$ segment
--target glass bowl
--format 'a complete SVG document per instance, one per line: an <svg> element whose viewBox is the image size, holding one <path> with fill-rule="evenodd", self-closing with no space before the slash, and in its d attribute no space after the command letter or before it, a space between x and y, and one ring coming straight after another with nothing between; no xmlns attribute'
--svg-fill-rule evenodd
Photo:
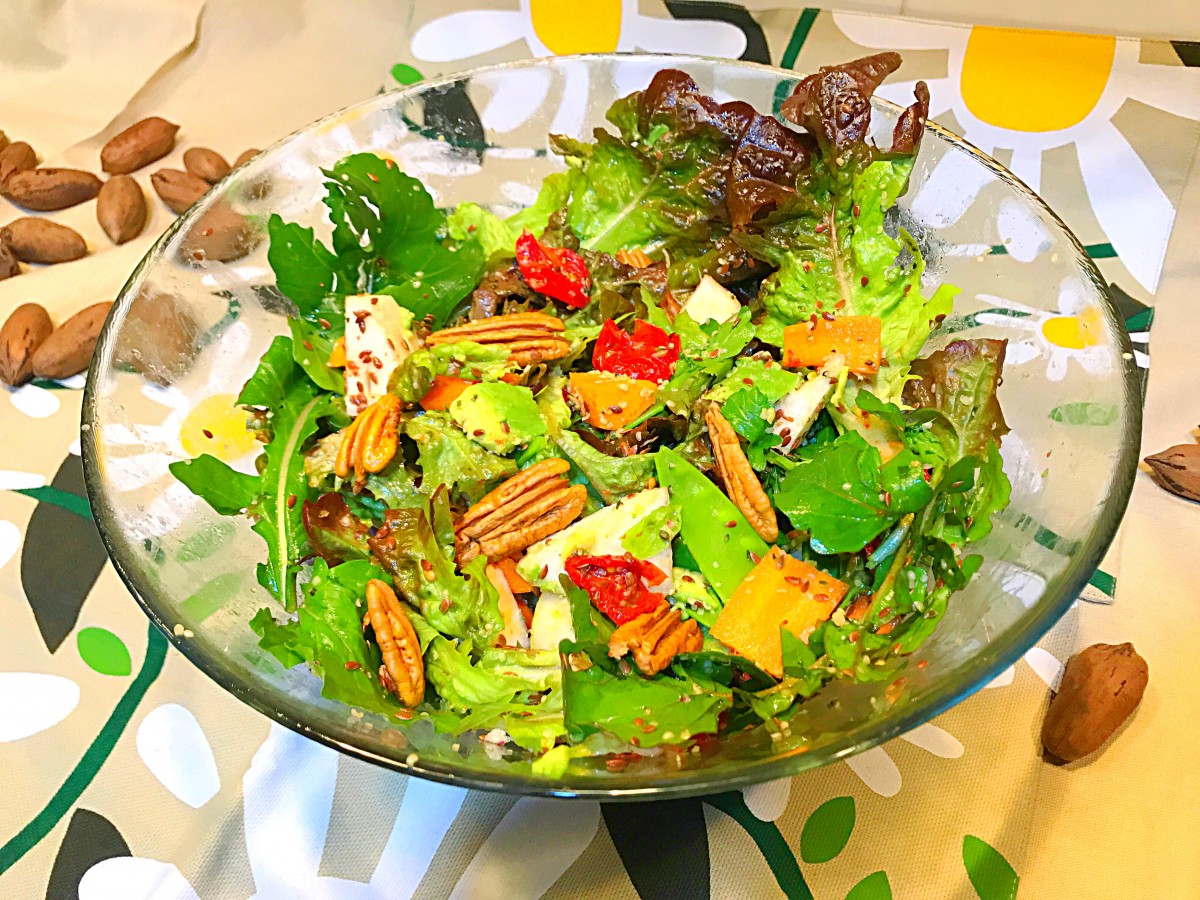
<svg viewBox="0 0 1200 900"><path fill-rule="evenodd" d="M149 616L186 657L233 695L285 726L348 753L418 776L470 787L539 795L633 799L707 793L797 774L874 746L921 724L986 684L1034 644L1074 601L1114 535L1131 489L1140 437L1140 387L1127 334L1098 270L1057 216L1010 173L962 140L931 124L899 214L925 250L929 283L949 282L963 289L955 314L943 323L928 349L963 335L1010 339L1001 399L1010 427L1001 449L1013 484L1012 503L980 549L987 560L965 591L955 596L938 631L907 666L902 690L885 684L835 685L807 703L782 741L760 729L729 736L701 754L661 753L623 771L609 772L601 760L575 760L564 777L550 782L481 741L435 734L427 722L407 724L366 715L320 697L318 680L301 667L287 671L258 646L247 621L272 599L254 578L265 547L244 518L222 518L170 477L167 465L196 451L197 418L228 407L274 335L285 333L287 307L267 263L266 220L272 212L329 236L320 169L355 151L389 153L445 206L470 199L505 215L531 202L543 176L563 165L546 147L549 132L588 137L614 99L645 86L660 67L681 67L718 99L744 99L763 111L776 109L798 79L794 72L724 60L646 55L605 55L538 59L442 78L371 98L286 138L226 178L166 232L131 276L104 328L87 383L83 413L83 458L94 517L118 572ZM876 100L874 127L889 136L899 108ZM248 446L237 466L249 470L256 452Z"/></svg>

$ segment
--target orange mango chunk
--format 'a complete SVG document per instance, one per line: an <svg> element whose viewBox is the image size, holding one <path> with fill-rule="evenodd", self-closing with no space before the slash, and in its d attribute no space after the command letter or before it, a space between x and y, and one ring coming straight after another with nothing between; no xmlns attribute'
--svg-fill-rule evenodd
<svg viewBox="0 0 1200 900"><path fill-rule="evenodd" d="M737 587L710 630L713 636L776 678L783 678L783 667L780 628L784 627L802 640L819 624L830 616L848 590L848 585L773 546Z"/></svg>
<svg viewBox="0 0 1200 900"><path fill-rule="evenodd" d="M470 385L476 383L463 379L442 375L437 375L428 391L419 402L424 411L444 411Z"/></svg>
<svg viewBox="0 0 1200 900"><path fill-rule="evenodd" d="M586 372L570 374L570 391L584 419L594 427L602 430L615 431L626 427L638 419L654 402L658 386L655 382L604 372Z"/></svg>
<svg viewBox="0 0 1200 900"><path fill-rule="evenodd" d="M790 368L809 367L821 367L833 357L841 356L853 374L869 376L876 374L882 363L881 334L881 318L874 316L841 316L830 320L823 318L788 326L784 330L783 365Z"/></svg>

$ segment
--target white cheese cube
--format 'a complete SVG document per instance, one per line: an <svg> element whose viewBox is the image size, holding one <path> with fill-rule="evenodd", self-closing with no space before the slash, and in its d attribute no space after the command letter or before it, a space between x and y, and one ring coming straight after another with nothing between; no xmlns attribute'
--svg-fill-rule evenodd
<svg viewBox="0 0 1200 900"><path fill-rule="evenodd" d="M522 612L502 570L497 566L488 564L485 569L487 577L498 593L498 608L504 623L501 633L507 647L530 648L530 636Z"/></svg>
<svg viewBox="0 0 1200 900"><path fill-rule="evenodd" d="M710 275L705 275L685 303L682 308L692 320L699 324L714 320L719 324L728 321L740 313L741 304L733 294L718 283Z"/></svg>
<svg viewBox="0 0 1200 900"><path fill-rule="evenodd" d="M557 650L562 640L574 640L575 636L569 602L564 595L546 591L541 594L534 609L532 624L530 630L530 647L534 650Z"/></svg>
<svg viewBox="0 0 1200 900"><path fill-rule="evenodd" d="M411 330L413 314L388 295L356 295L345 298L346 407L348 414L355 416L386 393L390 377L406 356L415 349L416 341Z"/></svg>
<svg viewBox="0 0 1200 900"><path fill-rule="evenodd" d="M775 406L776 413L773 432L781 437L782 442L776 449L783 454L789 454L810 429L825 403L831 395L835 387L826 376L820 375L805 382L784 396Z"/></svg>

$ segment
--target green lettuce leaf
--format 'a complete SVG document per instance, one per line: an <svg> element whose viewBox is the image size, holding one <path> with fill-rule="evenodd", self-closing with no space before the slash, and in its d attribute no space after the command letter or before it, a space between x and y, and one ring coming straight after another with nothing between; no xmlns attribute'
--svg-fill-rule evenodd
<svg viewBox="0 0 1200 900"><path fill-rule="evenodd" d="M294 616L281 623L274 620L269 610L261 609L251 621L251 627L260 637L260 645L288 668L305 661L322 682L322 695L363 710L389 715L399 710L399 704L380 684L375 674L382 663L378 648L364 640L362 632L362 610L359 606L369 579L386 577L379 567L365 560L347 562L330 569L321 558L314 561L310 578L302 589L302 604Z"/></svg>
<svg viewBox="0 0 1200 900"><path fill-rule="evenodd" d="M582 474L589 485L606 505L610 505L622 497L646 489L649 479L655 475L655 453L643 454L626 457L610 457L593 447L572 431L562 431L553 439L565 455Z"/></svg>
<svg viewBox="0 0 1200 900"><path fill-rule="evenodd" d="M453 491L462 493L472 503L480 499L498 481L516 473L516 465L513 461L489 452L466 436L443 413L428 413L409 420L405 426L405 433L416 442L419 452L419 463L422 473L422 489L429 494L439 485L446 484Z"/></svg>
<svg viewBox="0 0 1200 900"><path fill-rule="evenodd" d="M462 341L422 348L409 354L393 374L389 383L389 391L398 395L407 402L418 402L428 392L436 376L447 375L473 381L494 381L507 372L515 371L516 367L510 364L508 351L498 345L484 345L469 341Z"/></svg>
<svg viewBox="0 0 1200 900"><path fill-rule="evenodd" d="M546 229L550 215L566 205L570 194L571 180L575 172L558 172L545 177L535 203L505 219L501 219L477 204L469 202L460 203L447 217L446 226L451 237L463 241L473 238L477 239L486 258L499 253L513 257L517 238L526 229L536 236Z"/></svg>
<svg viewBox="0 0 1200 900"><path fill-rule="evenodd" d="M598 128L592 145L552 135L551 146L579 171L567 207L567 221L585 249L608 252L636 246L652 253L683 241L693 244L703 242L709 235L712 222L722 217L724 174L731 148L728 143L711 134L681 135L657 141L653 148L632 145L640 136L628 130L619 137Z"/></svg>
<svg viewBox="0 0 1200 900"><path fill-rule="evenodd" d="M799 385L800 378L797 372L785 369L781 365L755 357L743 357L737 359L732 371L709 390L705 398L714 402L723 402L745 387L753 387L764 395L767 402L774 404Z"/></svg>
<svg viewBox="0 0 1200 900"><path fill-rule="evenodd" d="M474 640L486 646L503 627L496 590L484 573L486 559L478 557L465 567L461 576L457 573L453 557L452 534L446 544L440 543L434 527L439 517L438 505L445 507L439 512L448 517L449 508L445 492L440 492L434 497L432 514L423 509L413 508L390 510L384 515L385 537L377 534L368 540L375 557L391 576L394 586L439 633L450 636Z"/></svg>

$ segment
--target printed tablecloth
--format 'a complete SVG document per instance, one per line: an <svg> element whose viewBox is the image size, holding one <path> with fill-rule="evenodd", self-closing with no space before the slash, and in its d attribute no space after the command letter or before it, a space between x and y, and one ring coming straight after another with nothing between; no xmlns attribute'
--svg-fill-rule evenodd
<svg viewBox="0 0 1200 900"><path fill-rule="evenodd" d="M147 622L108 564L84 501L78 435L81 378L27 385L0 400L0 699L0 895L6 898L549 897L760 897L939 898L1200 896L1200 771L1189 761L1200 716L1192 656L1200 634L1192 575L1200 526L1197 510L1140 478L1121 534L1078 604L1024 660L975 696L897 741L804 776L701 799L632 805L521 799L430 784L360 763L269 723L200 675ZM183 123L179 146L212 145L230 158L379 90L444 72L548 53L636 49L737 57L805 71L888 47L904 52L905 66L879 93L903 99L918 77L929 82L936 119L1011 167L1061 214L1098 262L1126 316L1141 366L1156 356L1146 402L1145 451L1185 441L1196 423L1192 361L1200 319L1190 287L1200 282L1200 180L1200 45L940 24L770 4L629 0L329 4L313 0L250 4L185 0L136 5L110 0L64 4L26 0L0 8L0 127L39 148L47 163L96 168L98 149L112 134L149 113ZM1057 768L1042 761L1037 734L1050 689L1069 654L1096 641L1134 641L1153 673L1145 701L1116 744L1095 759ZM113 295L170 216L155 199L146 235L117 249L103 237L87 204L58 217L86 235L92 256L0 282L0 316L33 299L58 316ZM1085 332L1012 316L1013 340L1052 345L1052 369L1087 364ZM20 214L0 200L0 223Z"/></svg>

